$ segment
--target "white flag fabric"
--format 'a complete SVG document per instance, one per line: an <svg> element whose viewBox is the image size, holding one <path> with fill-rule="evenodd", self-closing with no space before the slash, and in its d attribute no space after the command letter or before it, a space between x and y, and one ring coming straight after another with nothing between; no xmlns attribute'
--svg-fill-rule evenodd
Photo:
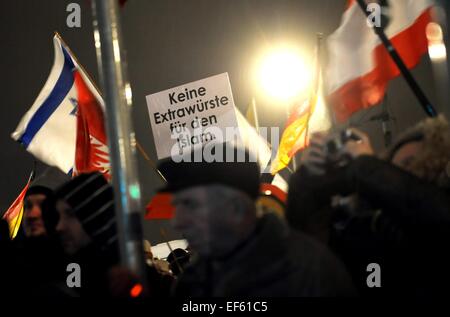
<svg viewBox="0 0 450 317"><path fill-rule="evenodd" d="M55 35L53 39L54 49L54 62L49 76L43 88L29 110L25 114L12 134L12 138L20 143L37 158L48 165L57 167L66 173L71 174L75 161L77 130L77 120L78 92L75 83L74 69L79 73L91 92L104 108L103 101L90 81L62 43L59 36Z"/></svg>
<svg viewBox="0 0 450 317"><path fill-rule="evenodd" d="M237 121L239 129L240 137L240 142L234 145L239 146L246 148L253 157L257 158L258 164L259 162L261 172L264 172L270 160L271 156L271 150L269 144L256 130L247 120L237 107L235 109Z"/></svg>
<svg viewBox="0 0 450 317"><path fill-rule="evenodd" d="M250 153L253 157L256 157L261 169L261 173L270 173L270 168L269 164L271 157L276 155L276 151L272 154L272 150L270 145L247 120L239 110L238 108L235 108L240 134L241 139L240 140L241 144L236 144L247 148ZM288 184L280 174L276 174L273 179L271 183L287 193L288 189Z"/></svg>
<svg viewBox="0 0 450 317"><path fill-rule="evenodd" d="M342 18L341 25L328 39L328 53L329 57L326 80L330 103L333 108L337 120L342 122L348 119L354 111L375 105L382 101L388 81L401 74L373 29L368 25L368 21L358 4L356 0L352 0ZM426 27L431 20L430 9L434 1L428 0L397 0L388 2L389 6L384 11L389 19L389 23L384 31L409 69L418 64L422 55L427 52L427 41L425 31Z"/></svg>

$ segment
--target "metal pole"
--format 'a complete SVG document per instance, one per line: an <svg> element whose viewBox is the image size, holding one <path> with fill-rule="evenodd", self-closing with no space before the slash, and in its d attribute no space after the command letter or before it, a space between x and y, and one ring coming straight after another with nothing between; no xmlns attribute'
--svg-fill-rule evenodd
<svg viewBox="0 0 450 317"><path fill-rule="evenodd" d="M310 92L310 103L306 125L304 143L306 147L309 131L309 124L312 114L312 110L311 99L313 96L315 99L315 103L317 104L319 96L318 96L320 92L319 88L319 84L321 79L321 65L320 61L322 40L323 38L323 33L316 33L316 41L315 64L315 72L313 80L312 92Z"/></svg>
<svg viewBox="0 0 450 317"><path fill-rule="evenodd" d="M251 104L251 111L253 112L255 128L258 134L259 134L259 120L258 113L256 107L256 102L254 97L252 97Z"/></svg>
<svg viewBox="0 0 450 317"><path fill-rule="evenodd" d="M439 0L433 10L433 20L439 26L442 33L441 43L444 49L444 55L436 57L429 54L433 71L438 99L439 106L448 119L450 117L450 90L448 89L450 81L449 57L447 47L449 47L449 28L448 30L449 22L448 22L450 11L449 13L450 6L449 1ZM437 43L430 43L430 41L434 41L435 39L429 37L429 46Z"/></svg>
<svg viewBox="0 0 450 317"><path fill-rule="evenodd" d="M412 91L415 95L424 110L428 116L433 117L437 116L437 113L433 106L409 70L404 63L402 59L393 45L386 35L384 31L383 27L373 27L374 32L377 34L383 44L386 48L392 59L395 63ZM370 13L366 10L367 6L364 0L357 0L358 3L361 9L368 18Z"/></svg>
<svg viewBox="0 0 450 317"><path fill-rule="evenodd" d="M141 218L141 203L140 190L135 159L136 141L130 117L131 103L131 89L127 81L126 61L122 49L122 37L117 0L96 0L92 2L94 34L100 77L105 98L109 149L112 168L112 177L115 194L116 212L119 234L120 255L122 264L138 276L145 287L145 266L143 250Z"/></svg>
<svg viewBox="0 0 450 317"><path fill-rule="evenodd" d="M444 10L445 19L442 24L445 24L444 31L444 41L446 45L446 47L449 47L450 45L450 2L445 0L439 0L440 7ZM450 56L447 51L447 59L448 73L450 73ZM450 105L448 105L446 106L450 106Z"/></svg>

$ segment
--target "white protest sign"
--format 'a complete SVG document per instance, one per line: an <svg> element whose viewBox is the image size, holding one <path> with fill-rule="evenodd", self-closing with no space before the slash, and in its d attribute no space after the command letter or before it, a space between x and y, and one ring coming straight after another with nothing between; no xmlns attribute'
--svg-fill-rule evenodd
<svg viewBox="0 0 450 317"><path fill-rule="evenodd" d="M237 128L234 100L227 72L221 74L146 96L147 103L158 159L167 158L206 144L211 141L216 142L229 141L226 132L226 128Z"/></svg>

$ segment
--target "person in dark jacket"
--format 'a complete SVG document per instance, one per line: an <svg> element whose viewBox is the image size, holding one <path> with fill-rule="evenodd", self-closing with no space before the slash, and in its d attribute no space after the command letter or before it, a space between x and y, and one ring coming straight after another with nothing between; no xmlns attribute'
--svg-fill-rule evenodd
<svg viewBox="0 0 450 317"><path fill-rule="evenodd" d="M224 151L211 161L204 158L199 162L193 162L188 157L177 163L171 159L162 162L159 168L169 182L164 191L171 191L174 196L173 203L176 209L173 225L187 240L194 254L192 260L178 280L174 290L174 296L348 296L354 294L352 283L342 264L321 244L310 239L303 234L292 230L277 215L267 214L261 218L257 217L255 202L259 192L259 168L256 161L248 159L248 153L244 153L245 161L221 161L226 153L236 154L230 157L237 159L239 150L228 145L218 144L212 152ZM203 148L185 156L202 157Z"/></svg>
<svg viewBox="0 0 450 317"><path fill-rule="evenodd" d="M74 296L89 297L102 297L109 296L108 270L117 264L119 260L113 194L112 187L101 173L93 172L86 174L80 174L56 190L53 205L57 212L57 216L53 217L44 213L45 220L49 227L53 227L60 239L62 247L68 258L68 263L75 263L79 265L81 272L81 287L74 287L69 290Z"/></svg>
<svg viewBox="0 0 450 317"><path fill-rule="evenodd" d="M90 297L103 297L168 296L172 281L171 277L160 274L154 267L146 266L146 271L148 287L145 291L137 292L133 288L139 284L136 276L126 268L119 265L118 235L115 216L113 192L112 187L101 173L97 172L81 174L59 188L55 193L54 206L57 210L58 218L45 217L46 223L55 230L60 238L62 246L68 258L68 262L78 264L81 271L81 287L75 287L70 290L73 296Z"/></svg>
<svg viewBox="0 0 450 317"><path fill-rule="evenodd" d="M312 137L310 147L303 155L301 168L291 177L286 217L292 227L305 231L331 247L341 258L347 266L361 294L394 296L409 295L421 296L445 293L450 281L448 267L450 263L446 250L450 241L450 203L448 187L450 176L450 134L448 125L443 117L428 119L407 132L397 140L384 159L377 158L374 154L368 138L362 131L353 130L359 137L359 141L348 141L341 152L352 159L343 167L330 169L330 160L325 146L331 137L321 134ZM378 264L381 271L381 288L369 288L367 266L372 263Z"/></svg>
<svg viewBox="0 0 450 317"><path fill-rule="evenodd" d="M10 273L15 276L13 287L21 291L24 296L55 296L59 291L58 281L62 279L66 272L64 264L65 258L62 249L56 236L52 230L46 227L43 217L44 210L47 206L47 202L52 200L54 195L54 189L65 180L69 177L55 168L49 167L39 176L32 182L25 195L24 200L23 220L17 237L12 242L12 248L13 252L9 261L14 262L13 269ZM55 216L56 212L53 210L46 213Z"/></svg>

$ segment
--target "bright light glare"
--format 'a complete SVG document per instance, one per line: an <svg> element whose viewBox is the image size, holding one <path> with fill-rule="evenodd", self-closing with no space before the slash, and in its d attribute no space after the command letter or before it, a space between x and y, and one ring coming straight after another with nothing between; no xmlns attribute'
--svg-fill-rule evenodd
<svg viewBox="0 0 450 317"><path fill-rule="evenodd" d="M286 101L296 96L305 91L308 87L311 76L310 68L306 65L302 56L293 50L285 49L281 49L266 55L262 60L258 75L260 84L266 93L273 98L279 99Z"/></svg>
<svg viewBox="0 0 450 317"><path fill-rule="evenodd" d="M317 132L328 131L331 127L331 120L329 112L326 106L322 96L321 90L320 92L314 112L311 117L309 123L309 135Z"/></svg>
<svg viewBox="0 0 450 317"><path fill-rule="evenodd" d="M446 47L443 38L443 32L441 26L436 23L432 22L427 25L426 32L427 37L428 41L428 49L429 55L431 60L436 61L441 61L445 60L447 56Z"/></svg>
<svg viewBox="0 0 450 317"><path fill-rule="evenodd" d="M125 86L125 94L127 105L131 106L132 104L132 92L131 87L129 83L126 83Z"/></svg>
<svg viewBox="0 0 450 317"><path fill-rule="evenodd" d="M429 55L431 60L438 61L443 61L446 59L447 55L446 48L444 43L437 43L439 44L435 44L429 45L428 49Z"/></svg>

